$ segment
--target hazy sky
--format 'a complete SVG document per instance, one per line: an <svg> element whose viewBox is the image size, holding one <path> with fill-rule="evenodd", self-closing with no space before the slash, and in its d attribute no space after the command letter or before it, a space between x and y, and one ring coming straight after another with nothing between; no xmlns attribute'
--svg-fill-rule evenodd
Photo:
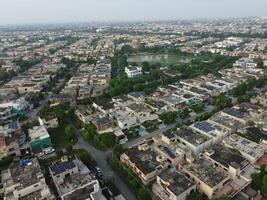
<svg viewBox="0 0 267 200"><path fill-rule="evenodd" d="M0 24L34 23L59 22L79 22L102 21L121 21L144 20L157 20L180 19L205 18L241 17L254 16L267 16L267 0L0 0Z"/></svg>

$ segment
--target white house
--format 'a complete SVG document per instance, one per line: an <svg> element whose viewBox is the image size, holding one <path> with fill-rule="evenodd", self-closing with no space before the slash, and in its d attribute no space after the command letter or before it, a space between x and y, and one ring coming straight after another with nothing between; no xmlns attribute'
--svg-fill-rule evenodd
<svg viewBox="0 0 267 200"><path fill-rule="evenodd" d="M125 73L126 73L128 78L132 78L142 76L143 72L142 71L142 67L136 66L130 66L132 65L125 67Z"/></svg>

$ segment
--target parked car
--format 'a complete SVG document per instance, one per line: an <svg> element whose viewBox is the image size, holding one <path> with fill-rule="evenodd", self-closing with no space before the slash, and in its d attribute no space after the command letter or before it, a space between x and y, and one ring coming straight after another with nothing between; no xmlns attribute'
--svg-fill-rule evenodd
<svg viewBox="0 0 267 200"><path fill-rule="evenodd" d="M47 148L49 149L45 149L44 152L46 155L49 154L53 153L54 151L55 153L55 149L53 148Z"/></svg>

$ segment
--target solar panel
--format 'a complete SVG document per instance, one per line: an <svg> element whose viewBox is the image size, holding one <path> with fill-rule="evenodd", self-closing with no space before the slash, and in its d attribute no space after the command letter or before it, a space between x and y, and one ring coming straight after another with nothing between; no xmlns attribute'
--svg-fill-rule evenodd
<svg viewBox="0 0 267 200"><path fill-rule="evenodd" d="M169 130L164 132L163 131L163 135L167 137L167 138L171 138L174 137L173 131Z"/></svg>
<svg viewBox="0 0 267 200"><path fill-rule="evenodd" d="M240 118L244 118L244 113L238 111L232 108L226 108L222 111L230 115Z"/></svg>
<svg viewBox="0 0 267 200"><path fill-rule="evenodd" d="M202 122L197 122L194 124L194 128L195 127L206 132L209 132L216 129L213 127L213 125L206 121L200 121Z"/></svg>
<svg viewBox="0 0 267 200"><path fill-rule="evenodd" d="M67 162L63 162L57 163L50 167L51 168L51 172L52 170L55 174L59 174L67 170L74 168L76 166L74 162L73 161L69 161Z"/></svg>

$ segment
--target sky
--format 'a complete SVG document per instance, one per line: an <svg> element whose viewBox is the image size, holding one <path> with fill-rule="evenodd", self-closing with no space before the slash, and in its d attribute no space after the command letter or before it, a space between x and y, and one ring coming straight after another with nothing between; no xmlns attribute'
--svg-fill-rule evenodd
<svg viewBox="0 0 267 200"><path fill-rule="evenodd" d="M211 18L227 18L238 17L261 16L267 16L267 0L0 0L0 24L17 24L52 23L79 22L106 21L129 21L152 20L165 20L188 19Z"/></svg>

